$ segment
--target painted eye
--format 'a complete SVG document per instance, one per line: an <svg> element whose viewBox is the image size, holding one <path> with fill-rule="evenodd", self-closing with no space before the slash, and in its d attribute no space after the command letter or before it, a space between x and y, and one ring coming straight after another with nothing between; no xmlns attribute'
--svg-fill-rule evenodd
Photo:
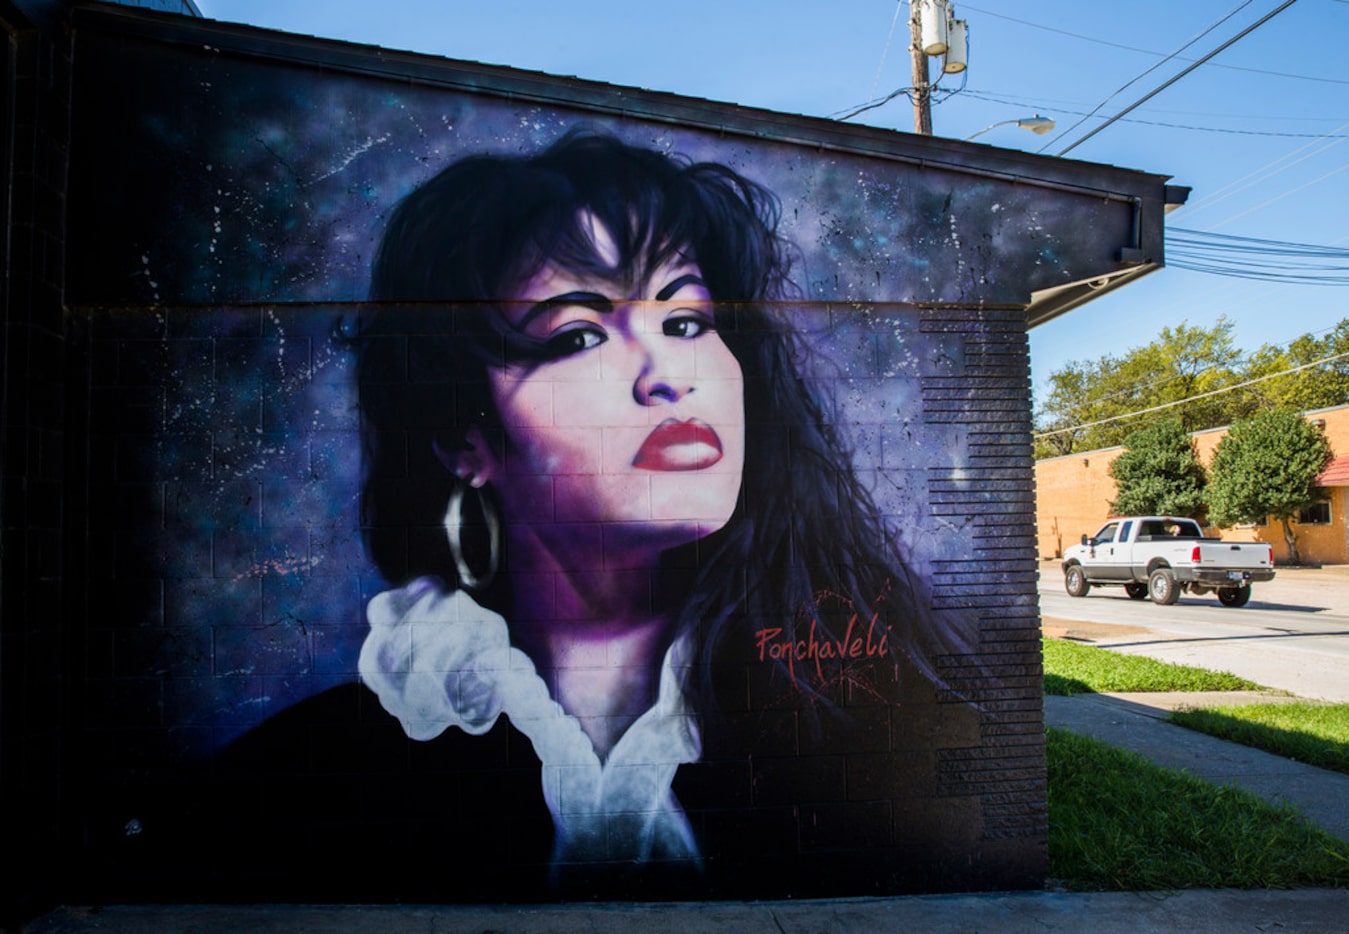
<svg viewBox="0 0 1349 934"><path fill-rule="evenodd" d="M548 338L543 347L544 355L550 359L560 359L592 349L607 341L607 336L603 331L590 327L577 327L560 331Z"/></svg>
<svg viewBox="0 0 1349 934"><path fill-rule="evenodd" d="M662 331L665 336L687 339L696 338L709 331L714 330L713 322L701 316L682 316L666 319L662 324Z"/></svg>

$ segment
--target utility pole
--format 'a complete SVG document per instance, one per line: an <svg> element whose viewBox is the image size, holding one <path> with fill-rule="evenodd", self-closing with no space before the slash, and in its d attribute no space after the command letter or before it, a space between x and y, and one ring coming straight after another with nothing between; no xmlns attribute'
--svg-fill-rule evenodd
<svg viewBox="0 0 1349 934"><path fill-rule="evenodd" d="M914 132L924 135L933 135L931 116L931 85L929 79L928 55L923 51L921 4L916 0L910 0L911 16L910 20L911 34L912 77L914 115Z"/></svg>
<svg viewBox="0 0 1349 934"><path fill-rule="evenodd" d="M967 23L963 20L955 19L950 0L909 0L912 62L912 86L911 93L915 114L914 125L916 134L932 135L931 105L934 86L929 77L928 58L941 57L941 75L961 74L967 68Z"/></svg>

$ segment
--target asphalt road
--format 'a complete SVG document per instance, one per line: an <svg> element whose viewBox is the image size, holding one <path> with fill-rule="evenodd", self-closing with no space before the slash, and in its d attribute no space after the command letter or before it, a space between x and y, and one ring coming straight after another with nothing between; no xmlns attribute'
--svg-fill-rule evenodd
<svg viewBox="0 0 1349 934"><path fill-rule="evenodd" d="M1120 587L1093 587L1085 597L1073 598L1065 593L1061 569L1055 561L1040 565L1040 598L1045 634L1086 640L1118 651L1231 672L1271 688L1288 691L1303 697L1349 703L1349 567L1278 569L1275 581L1254 584L1252 600L1243 608L1224 608L1213 595L1199 596L1183 595L1177 604L1167 607L1129 599Z"/></svg>

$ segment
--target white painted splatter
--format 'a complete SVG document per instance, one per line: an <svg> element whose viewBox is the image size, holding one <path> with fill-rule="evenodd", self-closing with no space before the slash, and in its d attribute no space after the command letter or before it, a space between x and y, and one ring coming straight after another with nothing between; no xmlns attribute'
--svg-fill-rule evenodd
<svg viewBox="0 0 1349 934"><path fill-rule="evenodd" d="M368 137L364 143L358 144L350 149L341 157L336 165L323 174L309 180L307 185L311 185L337 174L345 169L355 160L377 146L388 141L390 135L386 134L377 138Z"/></svg>

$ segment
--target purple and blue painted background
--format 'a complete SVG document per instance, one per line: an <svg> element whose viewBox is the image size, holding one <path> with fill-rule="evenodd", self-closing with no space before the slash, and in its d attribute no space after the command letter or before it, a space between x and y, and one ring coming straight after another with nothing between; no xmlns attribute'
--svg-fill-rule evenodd
<svg viewBox="0 0 1349 934"><path fill-rule="evenodd" d="M647 149L726 166L770 190L782 205L779 233L794 245L796 297L773 308L812 350L808 374L849 475L875 506L871 521L910 576L920 630L890 634L928 676L910 680L814 668L850 721L846 729L812 728L814 698L756 664L796 652L809 672L820 657L746 628L734 657L712 663L715 683L746 684L735 730L704 723L703 769L674 783L707 859L740 846L722 874L643 883L631 892L659 897L838 894L1033 884L1043 870L1045 825L1025 311L1033 293L1111 271L1137 220L1128 202L980 167L970 150L935 165L905 154L903 136L854 149L810 144L804 119L789 132L717 132L718 105L665 99L621 114L623 91L528 75L535 96L504 94L498 70L438 69L437 62L238 31L219 37L88 28L77 36L66 305L80 373L78 457L85 467L80 563L85 586L79 722L87 743L91 861L162 892L172 859L155 853L157 803L207 789L161 838L179 844L227 812L215 762L328 692L355 684L371 598L401 584L377 570L362 541L363 450L353 343L369 313L370 265L394 206L445 167L470 154L534 154L581 125ZM393 866L429 846L427 823L455 836L453 821L432 813L441 794L460 817L493 796L471 792L481 783L535 782L513 739L501 739L501 760L475 778L456 765L417 772L418 747L381 746L365 759L314 754L277 781L274 794L310 816L286 824L295 863L324 867L295 877L272 867L271 834L239 830L197 877L185 856L178 877L243 879L264 895L331 897L345 882L334 853L377 825ZM450 855L448 864L538 865L509 844L528 816L479 813L473 839L502 852ZM399 821L384 821L361 790L382 783L390 747L408 772ZM357 893L362 897L438 897L431 877L397 869ZM547 898L557 880L525 874L510 898ZM344 722L335 715L303 726L304 743ZM582 872L565 892L609 891ZM438 535L439 515L407 536ZM443 898L477 896L450 884ZM239 862L271 866L251 876Z"/></svg>

